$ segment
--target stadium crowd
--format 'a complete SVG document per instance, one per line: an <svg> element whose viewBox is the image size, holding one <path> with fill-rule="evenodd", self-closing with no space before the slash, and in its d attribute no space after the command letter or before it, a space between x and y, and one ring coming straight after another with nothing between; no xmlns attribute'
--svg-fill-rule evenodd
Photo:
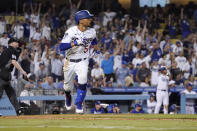
<svg viewBox="0 0 197 131"><path fill-rule="evenodd" d="M197 5L191 3L185 6L170 4L163 8L158 5L156 8L150 8L144 7L140 16L131 15L120 11L114 11L113 7L109 7L104 11L95 13L93 28L97 29L97 37L99 42L100 54L90 57L89 64L89 87L95 88L106 87L117 87L121 88L136 87L148 87L157 85L160 66L167 66L169 76L174 80L176 86L183 86L189 82L193 83L193 85L197 85L197 9L195 8ZM76 4L69 0L69 5L59 7L55 4L51 3L46 9L46 4L38 3L24 3L22 8L23 10L20 15L24 17L24 20L20 19L15 20L15 12L9 13L9 19L5 19L4 14L0 19L0 54L4 49L8 47L8 40L12 37L16 38L20 40L21 54L18 60L25 71L35 75L30 82L25 81L22 75L15 69L12 74L12 82L14 87L16 87L18 96L25 88L30 86L35 89L63 89L63 69L65 57L65 52L60 51L59 45L66 29L75 25L74 14L80 8L82 0L78 0ZM77 77L74 85L77 86Z"/></svg>

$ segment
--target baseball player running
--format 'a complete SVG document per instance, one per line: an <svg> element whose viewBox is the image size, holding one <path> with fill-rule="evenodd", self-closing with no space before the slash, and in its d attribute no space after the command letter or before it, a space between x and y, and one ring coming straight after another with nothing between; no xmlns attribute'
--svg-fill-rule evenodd
<svg viewBox="0 0 197 131"><path fill-rule="evenodd" d="M194 109L195 104L195 100L193 99L187 99L186 102L186 114L195 114L195 107ZM186 84L186 89L181 92L181 93L186 94L196 94L196 92L192 91L192 87L193 89L192 84L192 82L191 84L190 82Z"/></svg>
<svg viewBox="0 0 197 131"><path fill-rule="evenodd" d="M156 114L158 114L160 110L160 108L163 102L164 110L164 114L168 114L169 97L168 90L168 85L172 85L171 84L173 85L173 82L169 82L169 76L167 75L167 71L166 67L161 67L160 69L161 73L159 77L157 88L156 95L157 102L154 112Z"/></svg>
<svg viewBox="0 0 197 131"><path fill-rule="evenodd" d="M65 106L67 110L71 109L71 103L72 98L71 95L71 91L74 86L74 79L77 74L78 78L78 83L79 85L77 91L77 97L74 104L76 105L76 113L83 113L83 109L82 104L86 95L87 76L88 70L88 58L90 54L90 47L94 48L95 52L98 52L98 48L97 44L96 33L95 29L91 28L90 27L92 23L92 19L93 15L89 13L90 12L86 10L82 10L75 13L75 21L77 25L77 26L70 27L65 33L60 45L60 49L62 50L66 50L66 61L65 61L63 70L64 72L64 80L65 100Z"/></svg>

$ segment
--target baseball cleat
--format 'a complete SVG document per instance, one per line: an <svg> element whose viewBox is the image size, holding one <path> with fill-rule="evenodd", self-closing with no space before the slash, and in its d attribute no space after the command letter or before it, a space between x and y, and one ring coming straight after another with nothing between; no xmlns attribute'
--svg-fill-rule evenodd
<svg viewBox="0 0 197 131"><path fill-rule="evenodd" d="M83 109L79 109L75 108L77 109L75 110L77 114L83 114L83 112L84 114Z"/></svg>
<svg viewBox="0 0 197 131"><path fill-rule="evenodd" d="M67 106L65 103L65 106L66 110L71 110L72 107L71 106Z"/></svg>

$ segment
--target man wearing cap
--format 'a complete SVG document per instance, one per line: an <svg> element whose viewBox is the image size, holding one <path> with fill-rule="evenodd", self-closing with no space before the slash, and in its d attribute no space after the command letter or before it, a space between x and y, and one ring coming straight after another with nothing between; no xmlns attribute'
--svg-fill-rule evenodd
<svg viewBox="0 0 197 131"><path fill-rule="evenodd" d="M172 85L174 84L173 82L169 82L169 77L167 73L167 68L164 66L163 65L160 69L161 74L160 74L157 87L156 96L157 102L154 112L156 114L158 114L160 110L161 105L163 104L164 108L164 114L168 114L169 97L168 90L168 85Z"/></svg>
<svg viewBox="0 0 197 131"><path fill-rule="evenodd" d="M144 113L144 110L143 110L141 105L140 104L136 104L135 107L135 109L131 110L130 114L131 113L136 114L140 114Z"/></svg>
<svg viewBox="0 0 197 131"><path fill-rule="evenodd" d="M3 51L0 57L0 98L2 97L4 89L6 93L12 104L17 112L18 115L20 113L18 108L20 108L18 103L15 91L11 86L10 83L11 77L11 73L14 67L20 71L26 78L27 74L21 67L18 63L17 60L20 54L21 53L17 51L17 49L19 46L19 45L18 41L14 39L10 39L8 43L9 45L9 47Z"/></svg>
<svg viewBox="0 0 197 131"><path fill-rule="evenodd" d="M147 110L148 114L150 114L154 113L155 107L156 105L155 94L151 93L150 95L150 99L147 100Z"/></svg>
<svg viewBox="0 0 197 131"><path fill-rule="evenodd" d="M112 105L112 110L108 111L108 113L118 114L122 113L120 111L120 109L117 103L116 103Z"/></svg>
<svg viewBox="0 0 197 131"><path fill-rule="evenodd" d="M95 109L94 107L91 111L91 114L104 114L105 113L104 109L101 105L101 102L100 101L96 101L95 104Z"/></svg>
<svg viewBox="0 0 197 131"><path fill-rule="evenodd" d="M97 44L96 33L95 29L91 28L92 24L92 19L93 15L89 13L90 12L86 10L82 10L75 13L75 21L77 25L69 28L65 33L60 45L60 47L61 51L66 50L66 60L65 60L63 69L64 73L64 79L65 99L65 106L67 110L71 110L71 102L72 98L71 97L71 92L73 88L74 84L74 79L77 74L78 78L78 82L77 95L75 103L76 107L76 113L83 113L83 108L82 104L85 98L86 94L86 89L87 83L88 77L87 79L88 70L88 66L89 62L88 58L90 55L90 48L94 48L94 53L99 53Z"/></svg>
<svg viewBox="0 0 197 131"><path fill-rule="evenodd" d="M186 102L186 114L195 114L195 107L194 109L195 104L195 100L193 99L187 99ZM192 91L193 86L192 83L188 82L185 87L187 88L180 93L187 94L196 94L196 92L194 91Z"/></svg>

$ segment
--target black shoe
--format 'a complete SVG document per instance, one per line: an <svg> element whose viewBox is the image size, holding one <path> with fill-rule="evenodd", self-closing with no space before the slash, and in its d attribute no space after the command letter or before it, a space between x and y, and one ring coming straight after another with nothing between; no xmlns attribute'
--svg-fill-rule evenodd
<svg viewBox="0 0 197 131"><path fill-rule="evenodd" d="M24 108L22 107L16 111L17 116L24 115Z"/></svg>

